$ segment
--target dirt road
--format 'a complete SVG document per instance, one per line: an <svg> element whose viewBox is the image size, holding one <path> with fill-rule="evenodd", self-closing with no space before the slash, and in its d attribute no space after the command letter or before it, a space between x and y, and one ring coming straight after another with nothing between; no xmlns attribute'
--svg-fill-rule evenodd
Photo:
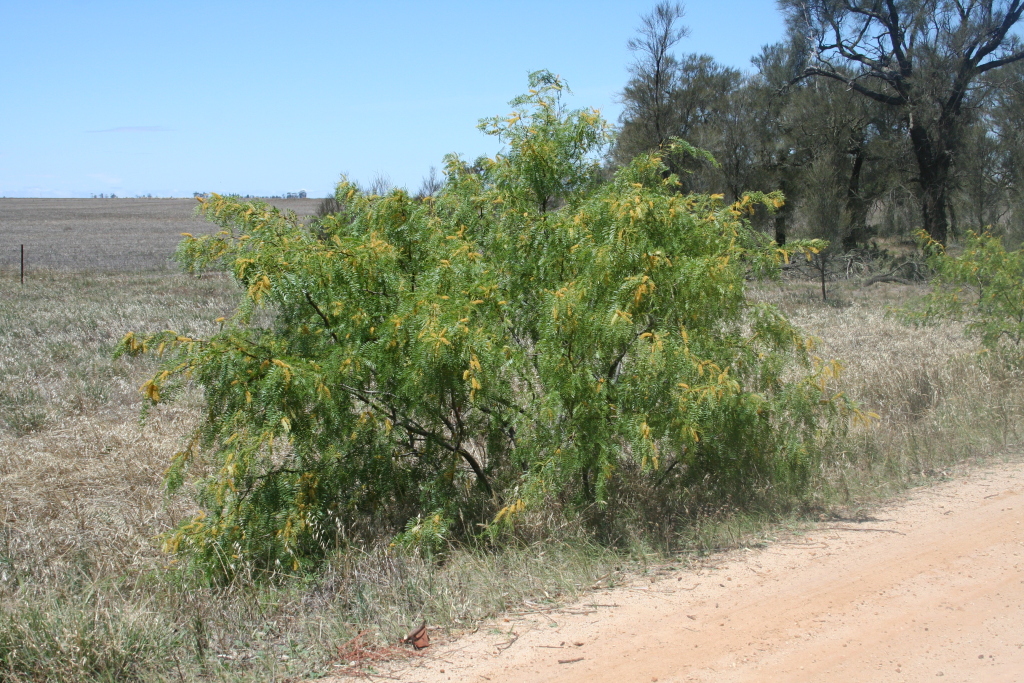
<svg viewBox="0 0 1024 683"><path fill-rule="evenodd" d="M1018 463L977 471L967 479L918 490L899 504L873 511L870 520L823 523L820 528L760 550L741 551L713 559L699 569L670 572L623 587L591 593L573 606L506 617L458 640L426 650L427 655L370 680L506 682L785 681L871 682L902 681L1024 682L1024 464Z"/></svg>

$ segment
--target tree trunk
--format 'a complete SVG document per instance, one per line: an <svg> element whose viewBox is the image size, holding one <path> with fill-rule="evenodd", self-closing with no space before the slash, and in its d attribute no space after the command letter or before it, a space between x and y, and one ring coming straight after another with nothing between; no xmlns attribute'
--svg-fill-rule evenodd
<svg viewBox="0 0 1024 683"><path fill-rule="evenodd" d="M945 246L947 239L948 223L946 215L946 187L939 185L923 186L922 201L922 213L924 228L931 238Z"/></svg>
<svg viewBox="0 0 1024 683"><path fill-rule="evenodd" d="M846 211L849 222L842 240L842 246L844 250L849 251L866 242L868 237L867 228L867 205L860 191L860 183L865 157L864 144L858 144L852 151L854 158L849 181L846 202Z"/></svg>
<svg viewBox="0 0 1024 683"><path fill-rule="evenodd" d="M947 190L951 159L948 145L944 144L940 134L940 142L936 144L926 128L911 119L910 134L915 156L918 164L921 195L923 228L931 238L944 245L947 239L948 226L947 213Z"/></svg>
<svg viewBox="0 0 1024 683"><path fill-rule="evenodd" d="M776 244L781 247L786 245L787 238L787 212L784 207L774 216L775 240Z"/></svg>

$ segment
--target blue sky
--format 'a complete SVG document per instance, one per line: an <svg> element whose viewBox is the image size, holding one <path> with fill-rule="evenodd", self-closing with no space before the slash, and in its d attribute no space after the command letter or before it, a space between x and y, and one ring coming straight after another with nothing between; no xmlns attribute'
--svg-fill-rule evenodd
<svg viewBox="0 0 1024 683"><path fill-rule="evenodd" d="M625 44L654 3L624 0L477 2L202 2L64 2L0 0L0 183L0 197L87 197L95 194L189 196L195 191L268 195L307 190L312 197L329 195L342 172L364 183L381 174L414 191L427 171L451 151L470 158L499 151L498 143L475 129L478 119L508 112L507 101L525 90L528 72L545 68L561 75L573 89L572 106L598 107L613 122L621 111L615 97L627 80L631 56ZM780 40L784 25L773 0L694 0L684 5L691 35L679 44L679 52L706 52L728 65L746 69L762 45Z"/></svg>

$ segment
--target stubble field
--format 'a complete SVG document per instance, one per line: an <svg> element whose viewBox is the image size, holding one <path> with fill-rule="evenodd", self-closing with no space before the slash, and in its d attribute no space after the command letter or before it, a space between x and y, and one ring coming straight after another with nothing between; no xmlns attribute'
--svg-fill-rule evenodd
<svg viewBox="0 0 1024 683"><path fill-rule="evenodd" d="M7 272L20 267L20 246L25 245L28 272L46 270L106 272L165 271L174 268L169 260L183 232L198 234L211 231L211 225L193 214L197 201L185 198L163 199L17 199L1 198L0 203L0 271ZM290 210L301 216L313 215L320 199L276 199L271 202L281 210Z"/></svg>
<svg viewBox="0 0 1024 683"><path fill-rule="evenodd" d="M458 550L443 567L378 548L353 548L339 553L324 574L257 589L241 583L219 587L202 586L159 551L155 537L196 510L187 493L169 498L161 487L164 468L198 414L198 396L157 410L141 425L139 386L154 366L150 358L112 360L113 347L125 332L171 329L199 337L213 330L215 318L232 312L235 286L222 276L187 277L174 271L168 260L182 232L207 233L212 227L191 215L194 200L0 200L0 490L0 680L272 680L320 673L351 657L373 657L377 649L351 646L350 638L364 630L366 643L394 642L406 627L423 619L454 632L525 601L556 601L601 581L616 581L623 571L645 571L665 559L664 550L640 533L631 548L605 548L567 531L552 540L490 554L471 549ZM952 476L980 458L1016 452L1024 410L1024 389L1018 373L987 357L954 325L912 330L886 314L886 308L921 293L920 287L847 281L832 285L832 303L823 304L813 282L759 285L750 296L776 303L797 323L822 339L818 354L845 362L844 389L882 418L871 428L858 430L821 465L812 494L799 506L786 510L726 510L713 518L697 519L673 538L674 562L716 549L761 542L790 528L845 510L854 510L918 483ZM17 245L24 243L28 257L28 281L18 284ZM287 200L277 203L305 215L314 211L317 200Z"/></svg>

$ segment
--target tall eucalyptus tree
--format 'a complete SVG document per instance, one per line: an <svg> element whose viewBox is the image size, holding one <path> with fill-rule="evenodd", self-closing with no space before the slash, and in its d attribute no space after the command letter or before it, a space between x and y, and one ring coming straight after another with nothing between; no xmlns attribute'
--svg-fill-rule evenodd
<svg viewBox="0 0 1024 683"><path fill-rule="evenodd" d="M923 226L932 238L942 243L947 239L949 193L953 164L963 148L964 130L980 100L981 79L986 73L1024 59L1024 49L1014 31L1024 11L1024 0L780 0L792 29L802 35L814 49L802 77L823 77L844 83L850 90L899 111L904 120L916 160Z"/></svg>

